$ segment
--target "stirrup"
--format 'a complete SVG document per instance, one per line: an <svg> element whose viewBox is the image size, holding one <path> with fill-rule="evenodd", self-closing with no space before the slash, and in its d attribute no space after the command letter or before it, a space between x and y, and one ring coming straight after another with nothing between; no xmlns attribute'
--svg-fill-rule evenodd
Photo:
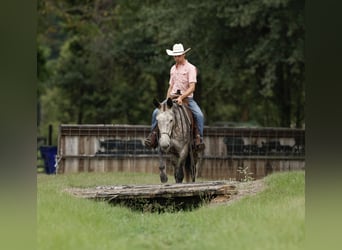
<svg viewBox="0 0 342 250"><path fill-rule="evenodd" d="M196 150L201 151L203 151L205 149L205 145L200 136L201 135L197 135L195 139L195 146Z"/></svg>
<svg viewBox="0 0 342 250"><path fill-rule="evenodd" d="M201 143L196 145L196 150L201 151L203 151L205 149L205 145L202 141Z"/></svg>

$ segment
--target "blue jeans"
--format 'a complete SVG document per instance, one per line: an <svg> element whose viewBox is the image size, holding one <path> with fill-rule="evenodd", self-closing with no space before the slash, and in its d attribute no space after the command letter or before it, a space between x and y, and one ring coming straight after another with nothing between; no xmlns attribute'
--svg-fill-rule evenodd
<svg viewBox="0 0 342 250"><path fill-rule="evenodd" d="M196 102L193 98L188 98L189 102L189 107L193 114L196 120L200 135L201 138L203 138L204 119L204 116L200 108ZM157 108L153 111L152 116L152 130L157 126L157 122L156 118L158 109Z"/></svg>

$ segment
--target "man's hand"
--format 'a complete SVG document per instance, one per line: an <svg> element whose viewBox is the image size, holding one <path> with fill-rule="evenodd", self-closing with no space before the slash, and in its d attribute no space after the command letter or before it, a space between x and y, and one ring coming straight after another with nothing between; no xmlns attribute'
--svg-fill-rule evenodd
<svg viewBox="0 0 342 250"><path fill-rule="evenodd" d="M177 99L177 101L178 105L182 105L183 102L181 101L183 100L181 96L180 95Z"/></svg>

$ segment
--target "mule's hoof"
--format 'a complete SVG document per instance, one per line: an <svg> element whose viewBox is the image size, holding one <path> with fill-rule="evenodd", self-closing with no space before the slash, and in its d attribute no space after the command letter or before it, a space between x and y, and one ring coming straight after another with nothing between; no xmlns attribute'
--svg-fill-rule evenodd
<svg viewBox="0 0 342 250"><path fill-rule="evenodd" d="M160 179L162 183L166 183L168 180L168 178L166 174L162 173L160 175Z"/></svg>

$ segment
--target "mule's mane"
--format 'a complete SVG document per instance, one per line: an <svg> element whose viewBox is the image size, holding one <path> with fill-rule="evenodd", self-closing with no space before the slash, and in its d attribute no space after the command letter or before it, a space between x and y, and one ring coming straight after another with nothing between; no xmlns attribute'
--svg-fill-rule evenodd
<svg viewBox="0 0 342 250"><path fill-rule="evenodd" d="M167 105L167 103L162 103L161 106L161 110L164 112L168 110Z"/></svg>
<svg viewBox="0 0 342 250"><path fill-rule="evenodd" d="M173 103L172 107L170 108L169 108L167 103L161 103L160 106L159 110L163 112L165 112L171 110L172 110L175 116L177 116L176 113L176 111L178 111L182 110L183 115L185 116L188 121L190 121L191 120L188 113L187 114L186 110L188 107L180 105L176 104L178 103Z"/></svg>
<svg viewBox="0 0 342 250"><path fill-rule="evenodd" d="M178 122L177 118L179 118L180 114L180 110L184 108L182 107L176 103L173 103L172 107L170 108L167 103L161 103L160 106L159 111L164 112L168 112L173 113L174 116L176 120L176 124Z"/></svg>

